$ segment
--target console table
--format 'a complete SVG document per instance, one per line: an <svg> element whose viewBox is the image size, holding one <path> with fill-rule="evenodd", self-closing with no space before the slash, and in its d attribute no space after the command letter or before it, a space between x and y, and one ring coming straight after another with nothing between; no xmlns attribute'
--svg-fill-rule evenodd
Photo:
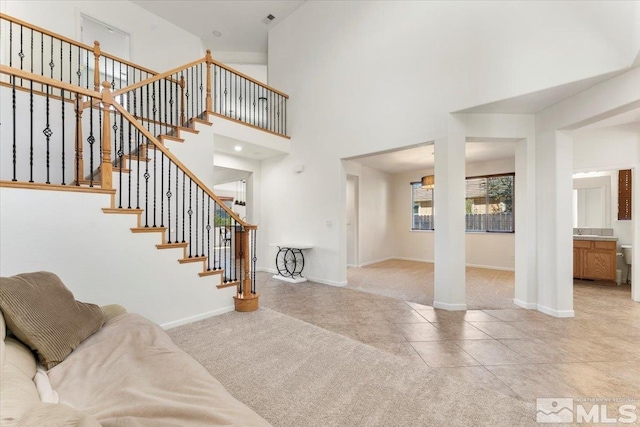
<svg viewBox="0 0 640 427"><path fill-rule="evenodd" d="M273 276L273 278L291 283L300 283L308 280L302 276L305 261L304 259L303 250L314 248L310 245L290 244L282 244L278 243L269 245L278 247L278 251L276 257L276 266L278 274Z"/></svg>

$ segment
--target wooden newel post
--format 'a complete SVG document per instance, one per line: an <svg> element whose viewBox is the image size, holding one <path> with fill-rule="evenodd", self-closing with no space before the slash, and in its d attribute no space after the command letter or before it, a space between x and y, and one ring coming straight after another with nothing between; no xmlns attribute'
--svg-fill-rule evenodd
<svg viewBox="0 0 640 427"><path fill-rule="evenodd" d="M76 92L75 108L76 118L76 132L75 139L76 165L74 173L75 177L75 182L79 185L83 179L84 175L83 146L82 120L83 106L82 96Z"/></svg>
<svg viewBox="0 0 640 427"><path fill-rule="evenodd" d="M101 176L101 187L105 189L112 189L112 178L113 166L111 160L111 129L110 116L113 100L110 83L105 80L102 84L104 89L102 92L103 116L103 130L102 147Z"/></svg>
<svg viewBox="0 0 640 427"><path fill-rule="evenodd" d="M206 53L206 112L213 112L212 105L212 99L211 95L212 91L211 86L212 86L211 73L211 67L212 59L210 50L207 50Z"/></svg>
<svg viewBox="0 0 640 427"><path fill-rule="evenodd" d="M235 306L235 310L241 312L249 312L257 310L259 307L259 293L251 294L251 287L251 244L250 240L251 230L256 226L245 226L241 231L237 231L236 237L242 240L242 263L245 270L240 272L243 282L243 288L242 293L238 292L234 298Z"/></svg>
<svg viewBox="0 0 640 427"><path fill-rule="evenodd" d="M101 54L100 44L98 41L94 41L94 46L93 50L94 58L94 90L99 93L100 85L100 66L99 61Z"/></svg>

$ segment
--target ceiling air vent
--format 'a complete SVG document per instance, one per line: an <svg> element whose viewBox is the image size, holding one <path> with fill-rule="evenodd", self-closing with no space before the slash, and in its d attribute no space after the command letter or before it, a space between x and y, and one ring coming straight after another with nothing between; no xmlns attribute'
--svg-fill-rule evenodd
<svg viewBox="0 0 640 427"><path fill-rule="evenodd" d="M274 19L275 21L275 16L271 14L267 15L262 21L263 22L266 24L270 24Z"/></svg>

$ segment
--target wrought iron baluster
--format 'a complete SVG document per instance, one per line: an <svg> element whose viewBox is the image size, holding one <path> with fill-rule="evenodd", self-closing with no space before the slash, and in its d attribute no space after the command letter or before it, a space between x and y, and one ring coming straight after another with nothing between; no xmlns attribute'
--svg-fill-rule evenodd
<svg viewBox="0 0 640 427"><path fill-rule="evenodd" d="M153 186L153 227L157 227L156 220L156 206L157 208L156 199L156 194L157 172L157 147L152 143L153 153L153 179L154 177Z"/></svg>
<svg viewBox="0 0 640 427"><path fill-rule="evenodd" d="M230 247L230 261L232 261L233 280L234 282L238 280L237 272L237 268L235 256L237 251L236 251L238 243L237 222L234 217L232 219L232 240L233 244L231 249ZM242 239L240 236L240 242Z"/></svg>
<svg viewBox="0 0 640 427"><path fill-rule="evenodd" d="M123 168L124 158L124 118L122 114L120 114L120 148L116 152L118 157L119 169L119 186L118 190L119 200L119 208L122 208L122 196L123 192L122 181Z"/></svg>
<svg viewBox="0 0 640 427"><path fill-rule="evenodd" d="M47 84L46 101L46 126L43 132L46 138L46 184L50 184L50 137L52 136L52 132L50 126L50 101L49 94L50 88Z"/></svg>
<svg viewBox="0 0 640 427"><path fill-rule="evenodd" d="M256 294L256 264L257 260L256 245L256 236L257 234L255 229L250 230L251 246L251 287L250 289L252 294Z"/></svg>
<svg viewBox="0 0 640 427"><path fill-rule="evenodd" d="M192 248L193 244L192 235L192 217L193 213L192 206L192 180L190 177L189 182L190 180L189 189L189 208L188 212L189 220L189 254L188 258L192 258Z"/></svg>
<svg viewBox="0 0 640 427"><path fill-rule="evenodd" d="M182 184L182 243L185 243L185 216L186 218L185 212L186 200L185 193L186 175L184 171L183 170L182 177L183 175Z"/></svg>
<svg viewBox="0 0 640 427"><path fill-rule="evenodd" d="M130 209L132 208L131 204L132 194L132 164L132 144L133 140L132 135L132 125L129 120L128 129L128 166L129 171L128 176L128 203L127 208ZM129 102L127 99L127 105Z"/></svg>
<svg viewBox="0 0 640 427"><path fill-rule="evenodd" d="M176 189L175 206L176 219L175 222L175 242L178 243L178 238L179 216L179 204L178 206L179 198L179 169L176 163L176 168L175 172L176 180L175 191Z"/></svg>
<svg viewBox="0 0 640 427"><path fill-rule="evenodd" d="M194 247L195 255L196 259L199 255L198 254L198 239L199 219L198 221L199 214L198 201L199 187L196 183L195 194L195 240L192 242ZM190 246L192 246L191 243Z"/></svg>
<svg viewBox="0 0 640 427"><path fill-rule="evenodd" d="M156 211L157 203L156 199L157 189L157 148L154 144L153 169L153 175L154 179L153 184L153 227L156 227ZM153 109L152 107L153 115L153 135L157 138L156 127L156 114L157 110L156 103L156 96L155 81L152 85L152 95Z"/></svg>
<svg viewBox="0 0 640 427"><path fill-rule="evenodd" d="M165 155L164 152L161 152L161 168L160 191L160 199L161 203L160 212L160 226L164 228L164 159Z"/></svg>
<svg viewBox="0 0 640 427"><path fill-rule="evenodd" d="M89 113L90 113L89 120L90 124L89 135L87 139L90 147L90 168L89 166L90 176L89 180L90 182L90 187L93 187L94 179L94 145L95 139L93 135L93 119L94 109L92 108L93 104L93 97L89 97L89 106L90 104ZM82 176L84 175L84 171L80 171ZM99 132L100 136L103 132Z"/></svg>
<svg viewBox="0 0 640 427"><path fill-rule="evenodd" d="M145 180L145 209L144 207L145 213L145 227L149 227L148 215L149 211L149 199L148 195L149 189L149 178L150 178L148 162L145 162L145 172L143 176ZM148 153L150 144L149 143L149 139L145 137L146 143L146 148L145 152ZM155 149L154 152L155 154Z"/></svg>
<svg viewBox="0 0 640 427"><path fill-rule="evenodd" d="M211 249L210 245L211 219L211 198L207 196L207 224L206 228L207 232L207 271L211 271Z"/></svg>
<svg viewBox="0 0 640 427"><path fill-rule="evenodd" d="M12 152L13 170L12 181L17 181L17 146L16 135L17 131L16 120L16 82L15 76L12 76L12 122L13 126L12 145Z"/></svg>
<svg viewBox="0 0 640 427"><path fill-rule="evenodd" d="M203 188L201 192L202 196L202 204L201 202L202 210L202 216L201 214L202 220L202 226L201 231L202 229L201 250L201 256L203 257L205 256L204 247L204 237L205 223L204 206L205 196L205 192Z"/></svg>
<svg viewBox="0 0 640 427"><path fill-rule="evenodd" d="M224 243L222 231L220 227L224 227L224 223L222 219L222 215L220 215L220 206L217 201L213 207L214 214L213 212L213 225L218 227L218 262L213 264L216 270L221 270L222 268L221 263L222 265L222 244ZM215 255L215 246L214 248L214 257ZM216 225L216 221L218 222Z"/></svg>
<svg viewBox="0 0 640 427"><path fill-rule="evenodd" d="M167 225L168 229L168 243L172 243L171 236L171 199L172 195L171 190L171 170L172 162L169 158L168 165L168 177L167 194L166 192L167 200L167 205L168 221ZM177 243L177 237L176 240Z"/></svg>
<svg viewBox="0 0 640 427"><path fill-rule="evenodd" d="M240 259L238 261L236 258L236 263L240 265L238 267L239 273L239 279L238 294L244 294L244 285L245 287L243 271L244 252L245 248L244 247L244 230L243 226L242 228L243 233L240 234L239 243L236 239L236 245L240 246L236 252Z"/></svg>
<svg viewBox="0 0 640 427"><path fill-rule="evenodd" d="M33 177L34 152L33 139L34 135L33 130L33 110L34 112L33 103L33 80L30 80L30 178L29 182L34 182Z"/></svg>

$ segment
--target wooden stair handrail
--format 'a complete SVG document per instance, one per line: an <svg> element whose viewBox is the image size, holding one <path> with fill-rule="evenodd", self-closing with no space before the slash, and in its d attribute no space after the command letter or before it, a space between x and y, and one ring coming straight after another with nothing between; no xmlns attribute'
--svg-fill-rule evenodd
<svg viewBox="0 0 640 427"><path fill-rule="evenodd" d="M165 147L132 115L121 105L117 101L112 100L111 105L153 144L155 145L155 149L160 150L168 158L172 161L194 182L210 197L221 206L223 210L244 227L251 229L257 228L257 226L249 224L241 219L237 214L227 207L225 203L212 191L192 172Z"/></svg>
<svg viewBox="0 0 640 427"><path fill-rule="evenodd" d="M167 78L174 74L192 67L199 64L206 62L206 58L202 58L186 64L163 73L158 74L154 76L136 83L120 89L113 92L113 96L116 97L120 95L150 84Z"/></svg>
<svg viewBox="0 0 640 427"><path fill-rule="evenodd" d="M211 58L209 62L218 66L237 75L250 81L255 84L260 86L268 90L278 94L289 100L289 95L286 94L278 90L255 79L247 75L227 66L226 65Z"/></svg>
<svg viewBox="0 0 640 427"><path fill-rule="evenodd" d="M31 73L30 72L14 68L6 65L0 64L0 73L10 75L53 87L86 96L100 99L103 95L99 92L95 91L47 77Z"/></svg>
<svg viewBox="0 0 640 427"><path fill-rule="evenodd" d="M22 26L36 31L57 39L61 40L65 42L81 48L85 49L89 51L93 51L93 47L53 32L21 20L6 14L0 12L0 19L4 19Z"/></svg>
<svg viewBox="0 0 640 427"><path fill-rule="evenodd" d="M87 45L64 36L45 29L21 20L6 14L0 12L0 18L44 34L56 39L60 40L80 48L82 48L92 52L94 51L94 46ZM130 66L137 69L154 75L158 74L158 72L152 70L141 66L107 53L101 51L101 55Z"/></svg>

